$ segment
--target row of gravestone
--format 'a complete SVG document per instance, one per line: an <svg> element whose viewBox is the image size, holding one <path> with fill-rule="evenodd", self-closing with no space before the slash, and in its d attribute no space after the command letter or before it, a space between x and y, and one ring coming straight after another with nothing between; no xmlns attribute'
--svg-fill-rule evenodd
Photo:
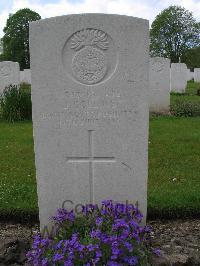
<svg viewBox="0 0 200 266"><path fill-rule="evenodd" d="M0 62L0 93L8 86L12 84L13 85L17 85L17 87L20 83L24 83L31 84L31 73L30 69L25 69L22 71L20 71L19 66L20 65L16 62L8 61L2 61L4 62Z"/></svg>
<svg viewBox="0 0 200 266"><path fill-rule="evenodd" d="M170 91L179 92L185 92L186 85L188 80L194 79L194 81L200 82L200 68L196 68L193 73L188 69L184 63L172 63L170 69L170 60L165 58L159 57L150 58L149 67L150 70L149 74L150 100L150 111L153 112L165 113L169 112L170 100ZM11 84L16 85L20 83L24 83L31 84L31 74L30 69L24 69L24 71L19 71L19 67L18 63L6 61L4 62L0 62L0 93L7 86Z"/></svg>
<svg viewBox="0 0 200 266"><path fill-rule="evenodd" d="M49 223L49 218L55 213L56 209L62 207L79 209L80 204L91 203L98 203L104 199L112 199L118 201L137 203L145 218L147 207L148 138L149 104L149 75L154 88L159 88L159 93L155 92L153 99L159 94L158 100L166 87L166 94L169 100L170 61L166 59L151 59L149 69L149 24L147 20L127 16L98 14L82 14L64 16L37 21L30 24L31 82L32 86L33 122L38 198L41 227Z"/></svg>
<svg viewBox="0 0 200 266"><path fill-rule="evenodd" d="M170 60L165 58L159 57L150 58L149 67L150 71L149 73L150 107L150 111L152 112L165 113L169 112L170 100L170 91L173 92L184 93L187 85L187 81L192 79L197 82L200 82L200 68L195 68L193 73L190 71L184 63L172 63L170 68Z"/></svg>

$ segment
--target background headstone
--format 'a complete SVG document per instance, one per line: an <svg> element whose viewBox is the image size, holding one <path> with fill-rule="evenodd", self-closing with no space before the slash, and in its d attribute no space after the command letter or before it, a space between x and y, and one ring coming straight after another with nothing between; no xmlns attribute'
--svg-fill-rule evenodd
<svg viewBox="0 0 200 266"><path fill-rule="evenodd" d="M22 71L20 71L20 83L24 83L31 84L31 70L29 69L25 69Z"/></svg>
<svg viewBox="0 0 200 266"><path fill-rule="evenodd" d="M127 200L134 203L138 202L139 206L145 217L147 204L147 163L148 133L148 91L149 53L148 49L149 37L148 21L141 19L125 16L97 14L82 14L65 16L42 20L31 23L30 30L31 65L34 137L40 219L42 227L49 222L49 218L65 202L65 207L74 208L77 204L98 203L105 199L111 199L124 202Z"/></svg>
<svg viewBox="0 0 200 266"><path fill-rule="evenodd" d="M179 93L185 92L186 86L187 85L188 71L185 63L172 63L171 66L171 91L176 92L181 92Z"/></svg>
<svg viewBox="0 0 200 266"><path fill-rule="evenodd" d="M193 72L189 69L187 69L188 73L186 74L188 74L187 78L188 82L189 80L193 80L194 78L194 72Z"/></svg>
<svg viewBox="0 0 200 266"><path fill-rule="evenodd" d="M149 70L149 82L150 104L150 112L166 113L169 112L170 100L170 60L166 58L158 57L153 57L155 58L150 58Z"/></svg>
<svg viewBox="0 0 200 266"><path fill-rule="evenodd" d="M0 62L0 93L2 93L7 86L12 85L19 85L20 81L20 77L19 64L16 62L7 61L4 61Z"/></svg>
<svg viewBox="0 0 200 266"><path fill-rule="evenodd" d="M200 68L195 68L194 71L194 81L196 82L200 82Z"/></svg>

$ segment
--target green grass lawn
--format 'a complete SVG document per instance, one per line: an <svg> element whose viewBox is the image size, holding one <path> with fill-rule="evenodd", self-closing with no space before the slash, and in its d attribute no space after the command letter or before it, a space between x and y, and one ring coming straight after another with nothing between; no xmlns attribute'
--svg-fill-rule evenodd
<svg viewBox="0 0 200 266"><path fill-rule="evenodd" d="M200 117L196 118L159 117L151 119L150 123L149 156L149 173L148 196L148 205L150 214L165 216L164 214L182 216L180 215L200 214Z"/></svg>
<svg viewBox="0 0 200 266"><path fill-rule="evenodd" d="M149 173L148 196L148 207L150 217L158 217L188 215L200 212L200 117L191 118L158 117L156 118L151 118L150 123L149 158ZM13 123L0 122L0 217L5 217L20 216L26 219L31 215L37 213L37 201L34 158L32 132L32 122Z"/></svg>
<svg viewBox="0 0 200 266"><path fill-rule="evenodd" d="M192 95L196 95L197 94L197 90L200 89L200 83L199 82L189 81L187 83L186 93Z"/></svg>
<svg viewBox="0 0 200 266"><path fill-rule="evenodd" d="M0 217L16 215L22 216L23 214L27 215L33 213L37 210L37 199L36 188L35 175L34 154L33 149L32 126L32 122L14 123L0 122Z"/></svg>

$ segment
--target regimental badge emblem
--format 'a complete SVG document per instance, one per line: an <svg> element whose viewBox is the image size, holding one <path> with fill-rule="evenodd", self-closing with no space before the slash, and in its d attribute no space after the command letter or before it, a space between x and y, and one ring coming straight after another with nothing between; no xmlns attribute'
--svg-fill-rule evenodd
<svg viewBox="0 0 200 266"><path fill-rule="evenodd" d="M90 29L86 29L76 33L71 40L71 48L78 52L74 56L72 63L72 67L74 74L80 82L87 84L94 84L101 81L104 77L106 73L107 69L107 62L106 57L103 51L108 49L109 43L107 34L99 30Z"/></svg>
<svg viewBox="0 0 200 266"><path fill-rule="evenodd" d="M83 84L90 85L96 84L104 80L108 77L114 72L117 62L116 50L112 38L108 34L101 30L87 28L74 33L67 41L63 51L64 64L67 69L69 74L72 74L73 78L79 82Z"/></svg>

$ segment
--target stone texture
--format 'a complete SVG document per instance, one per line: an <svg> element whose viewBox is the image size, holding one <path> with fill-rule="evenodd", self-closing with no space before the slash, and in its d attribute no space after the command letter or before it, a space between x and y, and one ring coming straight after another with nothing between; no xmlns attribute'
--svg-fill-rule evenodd
<svg viewBox="0 0 200 266"><path fill-rule="evenodd" d="M16 62L7 61L3 61L1 62L0 63L0 93L2 93L5 88L6 87L10 85L19 85L20 81L20 77L19 64Z"/></svg>
<svg viewBox="0 0 200 266"><path fill-rule="evenodd" d="M25 69L22 71L20 71L20 83L24 83L31 84L31 70L29 69Z"/></svg>
<svg viewBox="0 0 200 266"><path fill-rule="evenodd" d="M194 81L196 82L200 82L200 68L195 68L194 71Z"/></svg>
<svg viewBox="0 0 200 266"><path fill-rule="evenodd" d="M31 23L30 34L32 89L33 117L35 151L40 220L42 227L49 222L49 217L55 214L56 209L62 207L64 201L64 208L74 208L77 204L98 203L104 199L113 199L119 201L138 202L142 212L146 217L147 167L148 111L148 74L149 70L148 31L148 21L141 19L125 16L97 14L82 14L65 16L42 20Z"/></svg>
<svg viewBox="0 0 200 266"><path fill-rule="evenodd" d="M178 92L180 93L185 92L186 84L187 86L188 71L186 65L187 64L181 63L172 63L171 66L171 91Z"/></svg>
<svg viewBox="0 0 200 266"><path fill-rule="evenodd" d="M158 57L153 57L155 58L150 58L150 62L149 69L150 69L149 76L149 80L150 100L150 112L167 113L169 112L170 100L170 60L166 58Z"/></svg>

